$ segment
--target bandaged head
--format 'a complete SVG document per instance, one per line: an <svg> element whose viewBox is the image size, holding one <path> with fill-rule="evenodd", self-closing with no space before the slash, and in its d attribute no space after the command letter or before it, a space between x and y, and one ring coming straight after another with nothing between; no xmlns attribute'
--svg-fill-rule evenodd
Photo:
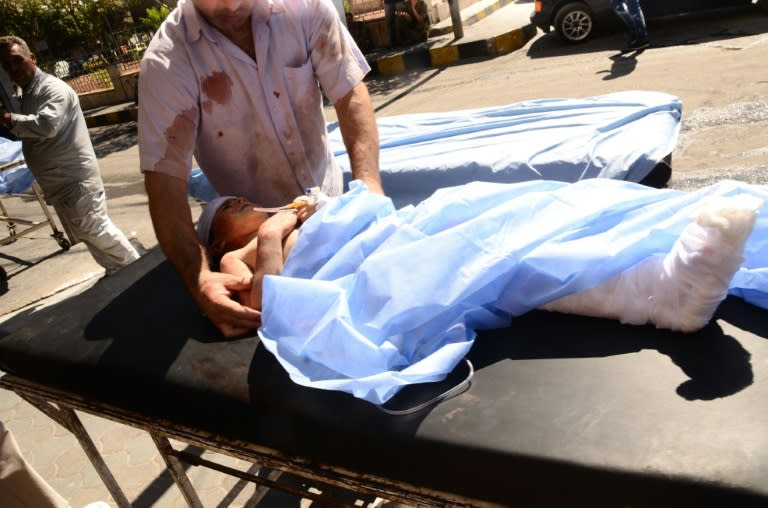
<svg viewBox="0 0 768 508"><path fill-rule="evenodd" d="M235 196L221 196L223 197L218 197L208 203L204 208L199 218L197 226L197 233L199 241L205 246L208 247L210 243L211 230L214 218L219 208L230 199L236 199Z"/></svg>

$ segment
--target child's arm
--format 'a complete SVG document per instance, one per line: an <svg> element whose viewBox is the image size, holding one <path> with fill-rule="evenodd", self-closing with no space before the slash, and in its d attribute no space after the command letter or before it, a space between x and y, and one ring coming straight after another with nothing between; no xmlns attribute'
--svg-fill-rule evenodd
<svg viewBox="0 0 768 508"><path fill-rule="evenodd" d="M255 238L248 244L242 248L225 253L222 257L220 263L220 272L227 273L241 277L245 281L251 281L256 260L257 239ZM251 288L243 291L238 291L237 296L237 301L243 305L248 307L255 308L252 304L251 297Z"/></svg>
<svg viewBox="0 0 768 508"><path fill-rule="evenodd" d="M277 275L281 273L286 255L284 251L286 241L295 230L298 223L297 214L292 212L281 212L271 217L259 228L256 245L253 275L249 305L256 309L261 310L262 282L265 275Z"/></svg>
<svg viewBox="0 0 768 508"><path fill-rule="evenodd" d="M239 292L237 300L243 305L260 310L262 289L261 284L265 274L278 274L282 271L283 263L287 257L298 235L298 224L308 219L328 198L323 194L311 198L302 196L287 206L285 211L269 218L261 227L256 236L244 247L228 252L222 256L220 263L220 272L236 275L251 281L251 289Z"/></svg>

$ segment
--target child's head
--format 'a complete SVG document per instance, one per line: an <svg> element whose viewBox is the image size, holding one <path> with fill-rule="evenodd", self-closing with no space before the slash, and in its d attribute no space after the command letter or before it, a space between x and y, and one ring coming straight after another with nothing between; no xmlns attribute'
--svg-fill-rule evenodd
<svg viewBox="0 0 768 508"><path fill-rule="evenodd" d="M250 241L269 215L263 211L253 210L259 206L249 202L242 197L224 196L213 200L206 205L198 221L197 230L199 241L207 247L209 253L214 259L218 259L226 252L243 247Z"/></svg>

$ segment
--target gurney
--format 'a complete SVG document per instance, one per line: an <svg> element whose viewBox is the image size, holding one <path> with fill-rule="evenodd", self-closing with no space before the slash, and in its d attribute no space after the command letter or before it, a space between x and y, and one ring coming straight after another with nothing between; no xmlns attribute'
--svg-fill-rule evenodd
<svg viewBox="0 0 768 508"><path fill-rule="evenodd" d="M43 219L36 220L11 215L0 197L0 221L7 222L8 235L0 239L0 245L6 245L15 241L20 237L31 233L42 228L51 227L51 235L62 249L66 251L75 243L74 239L66 236L57 226L54 217L45 202L43 192L26 165L21 152L21 142L11 141L0 137L0 194L8 197L23 198L30 196L22 192L29 190L40 206L43 214ZM25 226L21 229L17 228L18 225Z"/></svg>
<svg viewBox="0 0 768 508"><path fill-rule="evenodd" d="M533 311L514 320L508 328L481 332L468 356L475 374L462 393L408 415L391 414L342 392L311 389L293 383L256 337L225 341L200 312L158 248L136 262L71 299L0 324L0 386L12 390L76 434L119 507L131 506L72 410L84 411L150 432L189 506L201 506L181 464L183 460L277 488L283 487L269 472L288 471L313 484L330 485L411 505L434 506L764 506L768 501L768 330L767 312L733 297L721 304L715 323L690 336L645 327L624 326L612 321ZM463 361L444 382L407 386L386 406L391 412L415 406L467 379L468 367ZM260 464L266 471L257 474L236 471L171 446L169 438Z"/></svg>

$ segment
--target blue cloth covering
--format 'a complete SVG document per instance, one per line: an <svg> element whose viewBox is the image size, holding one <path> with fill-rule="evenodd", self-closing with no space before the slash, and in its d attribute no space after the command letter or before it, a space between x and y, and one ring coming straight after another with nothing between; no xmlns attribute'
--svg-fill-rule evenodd
<svg viewBox="0 0 768 508"><path fill-rule="evenodd" d="M445 112L377 117L381 145L380 164L384 189L397 207L418 203L440 188L476 181L486 181L507 183L535 180L576 181L588 178L606 178L638 182L647 176L657 163L673 152L677 142L681 117L681 103L678 98L664 93L635 91L617 93L583 99L542 99L495 107ZM348 183L351 178L349 162L337 123L328 125L330 145ZM207 201L217 196L200 169L194 169L190 181L190 196Z"/></svg>
<svg viewBox="0 0 768 508"><path fill-rule="evenodd" d="M486 181L508 183L535 180L550 180L572 182L588 178L606 178L638 182L647 176L657 163L672 153L676 145L680 126L682 105L678 98L664 93L645 91L627 91L582 99L552 98L527 101L501 106L440 113L425 113L377 118L380 137L380 164L384 188L397 207L419 203L440 187L454 186L473 181ZM348 180L352 177L349 162L337 124L329 126L329 140L337 161Z"/></svg>
<svg viewBox="0 0 768 508"><path fill-rule="evenodd" d="M515 184L475 183L441 190L419 205L396 210L389 198L368 193L362 184L327 205L305 223L281 276L270 276L264 280L263 321L259 334L266 348L274 354L297 384L343 391L376 404L384 403L406 384L440 380L449 373L473 345L475 330L505 327L511 319L556 298L597 285L653 254L668 252L704 196L756 195L768 203L768 187L725 181L693 193L653 189L628 182L606 179L587 179L572 184L550 181L534 181ZM746 248L746 261L731 282L731 292L768 309L768 207L763 207Z"/></svg>
<svg viewBox="0 0 768 508"><path fill-rule="evenodd" d="M0 172L0 193L5 194L11 194L23 192L31 186L34 181L34 177L25 164ZM23 160L21 141L13 141L0 137L0 166L11 163Z"/></svg>

